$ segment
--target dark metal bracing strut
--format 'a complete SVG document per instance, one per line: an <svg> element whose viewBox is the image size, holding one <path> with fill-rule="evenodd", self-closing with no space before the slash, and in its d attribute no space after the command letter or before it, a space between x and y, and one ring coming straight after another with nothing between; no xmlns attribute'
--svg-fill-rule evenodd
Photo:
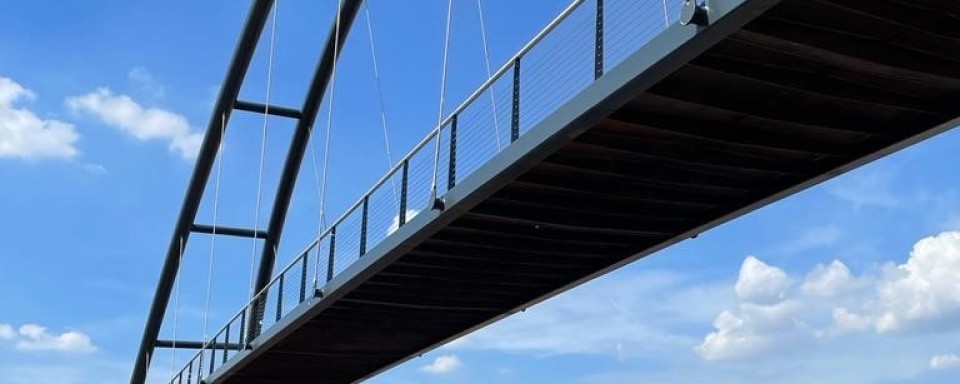
<svg viewBox="0 0 960 384"><path fill-rule="evenodd" d="M259 40L276 0L254 0L252 4L229 66L207 128L166 255L154 298L147 319L130 382L132 384L143 384L146 380L147 373L154 350L158 347L158 336L178 272L181 255L192 231L197 230L202 233L207 226L198 225L194 222L222 141L223 129L227 124L234 109L258 112L266 107L238 100L239 93ZM256 287L257 292L269 281L288 207L312 127L328 83L332 75L332 68L363 0L344 0L339 22L339 39L335 45L336 23L332 28L301 111L284 108L271 107L271 114L297 119L298 123L283 170L268 228L265 233L258 229L248 230L251 236L265 241ZM258 319L250 319L251 323Z"/></svg>
<svg viewBox="0 0 960 384"><path fill-rule="evenodd" d="M255 285L255 292L260 292L269 282L272 276L276 255L295 185L304 156L309 143L310 135L328 84L333 74L334 64L338 58L351 27L364 0L345 0L339 13L339 21L335 20L318 63L307 95L301 111L302 115L297 124L282 171L267 230L268 236L264 244ZM258 316L262 316L262 310L258 315L250 318L251 329L255 329L254 322L259 322ZM260 303L255 303L254 308L258 307Z"/></svg>
<svg viewBox="0 0 960 384"><path fill-rule="evenodd" d="M150 361L159 333L179 267L181 252L186 243L195 220L204 191L222 140L222 130L229 118L264 27L275 0L255 0L251 7L240 38L235 50L209 122L187 190L171 241L169 245L156 291L147 319L130 382L132 384L141 384L145 382Z"/></svg>

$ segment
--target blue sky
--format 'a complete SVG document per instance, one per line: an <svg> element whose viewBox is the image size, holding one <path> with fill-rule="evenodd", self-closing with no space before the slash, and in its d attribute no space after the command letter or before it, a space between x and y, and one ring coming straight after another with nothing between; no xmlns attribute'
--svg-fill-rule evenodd
<svg viewBox="0 0 960 384"><path fill-rule="evenodd" d="M960 132L949 132L682 243L409 362L374 379L372 383L733 383L738 382L805 383L946 383L960 375L960 199L960 181L954 168L960 159ZM89 3L40 0L6 4L0 20L0 237L6 245L0 256L0 383L118 383L126 381L200 137L248 5L244 1L100 1ZM446 1L397 2L374 0L370 7L394 161L408 150L436 124ZM328 214L336 217L388 168L365 19L361 17L345 48L333 108ZM251 246L248 240L217 240L211 304L204 303L211 244L207 238L193 238L185 262L176 321L169 315L162 335L184 339L201 339L205 318L214 329L237 310L248 293ZM271 103L298 106L335 8L335 3L280 1ZM225 146L217 222L242 227L253 226L263 118L255 115L235 115ZM492 65L498 67L567 5L565 1L519 2L484 1ZM475 1L461 0L454 11L447 111L486 78ZM314 236L319 205L309 156L298 185L281 253L288 258ZM288 122L269 120L262 195L272 196L291 127ZM266 32L241 95L245 99L264 100L270 31ZM170 372L170 354L157 354L152 372L156 382ZM212 222L214 200L209 192L197 221ZM265 198L259 217L262 225L271 202ZM326 124L328 104L324 104L318 124Z"/></svg>

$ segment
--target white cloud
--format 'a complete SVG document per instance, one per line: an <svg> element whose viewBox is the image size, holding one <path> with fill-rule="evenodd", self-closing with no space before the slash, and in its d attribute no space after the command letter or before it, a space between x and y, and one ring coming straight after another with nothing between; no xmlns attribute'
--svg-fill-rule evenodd
<svg viewBox="0 0 960 384"><path fill-rule="evenodd" d="M782 270L768 265L753 256L748 256L744 261L741 267L739 277L735 286L735 290L739 298L746 302L750 302L760 304L765 304L776 303L783 299L789 284L786 273Z"/></svg>
<svg viewBox="0 0 960 384"><path fill-rule="evenodd" d="M168 142L169 149L178 153L185 159L190 159L196 156L203 138L203 134L194 130L184 116L165 110L157 108L146 108L142 106L127 95L116 95L110 90L106 88L101 88L93 92L78 96L68 97L67 102L68 107L75 113L83 113L96 117L107 125L120 130L141 141L162 140Z"/></svg>
<svg viewBox="0 0 960 384"><path fill-rule="evenodd" d="M152 74L144 67L135 67L128 72L128 78L138 86L142 92L154 98L160 99L166 97L166 88L154 78Z"/></svg>
<svg viewBox="0 0 960 384"><path fill-rule="evenodd" d="M7 324L0 324L0 340L12 342L16 349L30 351L38 351L51 350L72 353L91 353L97 350L89 336L80 332L70 331L59 334L50 334L45 327L35 324L26 324L21 326L15 331L11 325Z"/></svg>
<svg viewBox="0 0 960 384"><path fill-rule="evenodd" d="M61 121L41 118L28 109L15 107L16 102L33 100L35 96L31 91L9 78L0 77L0 158L16 158L28 160L41 159L71 159L80 153L75 146L79 136L72 125Z"/></svg>
<svg viewBox="0 0 960 384"><path fill-rule="evenodd" d="M715 331L706 335L702 343L693 349L703 359L712 361L752 359L763 355L768 351L788 346L795 346L808 338L812 333L799 317L803 310L803 303L793 300L784 300L790 283L787 275L783 270L769 265L752 256L748 256L743 262L735 288L738 298L742 301L736 312L725 310L718 315L713 324Z"/></svg>
<svg viewBox="0 0 960 384"><path fill-rule="evenodd" d="M439 375L451 373L460 368L462 364L459 358L454 355L444 355L438 357L431 363L421 368L422 371L432 374Z"/></svg>
<svg viewBox="0 0 960 384"><path fill-rule="evenodd" d="M845 308L839 307L832 310L832 318L837 329L842 332L851 331L856 332L863 331L869 328L871 324L870 318L852 313Z"/></svg>
<svg viewBox="0 0 960 384"><path fill-rule="evenodd" d="M816 266L814 270L807 275L802 287L803 292L809 294L818 296L831 297L835 296L852 287L853 281L849 268L839 260L835 260L827 266L820 264Z"/></svg>
<svg viewBox="0 0 960 384"><path fill-rule="evenodd" d="M934 370L960 369L960 356L953 354L948 354L946 355L938 355L932 357L929 363L929 367Z"/></svg>
<svg viewBox="0 0 960 384"><path fill-rule="evenodd" d="M806 344L822 343L854 333L873 331L878 335L894 332L931 333L960 330L960 232L947 232L917 241L905 264L888 264L878 272L869 272L857 278L842 262L834 261L828 265L817 265L797 287L791 287L790 279L783 270L766 264L752 256L745 258L735 289L740 302L736 308L721 311L714 321L713 329L694 350L702 359L711 361L748 360L796 349Z"/></svg>
<svg viewBox="0 0 960 384"><path fill-rule="evenodd" d="M960 232L945 232L935 236L926 238L915 244L907 262L896 267L888 266L877 287L879 311L876 327L878 331L883 332L929 328L941 329L945 327L960 328Z"/></svg>
<svg viewBox="0 0 960 384"><path fill-rule="evenodd" d="M0 340L11 340L17 336L12 326L8 324L4 324L0 323Z"/></svg>

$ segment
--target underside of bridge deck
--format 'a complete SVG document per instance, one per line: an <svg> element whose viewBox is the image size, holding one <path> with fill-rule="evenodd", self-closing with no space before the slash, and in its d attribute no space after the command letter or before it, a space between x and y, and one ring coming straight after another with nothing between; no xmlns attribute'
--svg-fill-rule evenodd
<svg viewBox="0 0 960 384"><path fill-rule="evenodd" d="M217 378L221 383L347 383L360 380L441 343L642 256L947 128L960 114L960 2L940 0L786 0L729 34L619 105L615 111L561 140L554 150L502 180L484 196L378 270L362 275L350 291L333 298L300 326L277 337L271 345Z"/></svg>

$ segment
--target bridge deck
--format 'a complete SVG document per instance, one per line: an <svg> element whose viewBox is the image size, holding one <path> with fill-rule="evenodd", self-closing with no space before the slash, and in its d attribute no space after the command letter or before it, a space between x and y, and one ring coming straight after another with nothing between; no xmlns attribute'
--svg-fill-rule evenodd
<svg viewBox="0 0 960 384"><path fill-rule="evenodd" d="M760 1L712 1L727 16L697 33L696 27L675 25L546 119L446 195L446 211L423 212L325 287L325 297L309 300L214 374L210 381L237 384L347 383L361 380L422 352L676 242L951 127L960 113L960 2L937 0L810 0Z"/></svg>

